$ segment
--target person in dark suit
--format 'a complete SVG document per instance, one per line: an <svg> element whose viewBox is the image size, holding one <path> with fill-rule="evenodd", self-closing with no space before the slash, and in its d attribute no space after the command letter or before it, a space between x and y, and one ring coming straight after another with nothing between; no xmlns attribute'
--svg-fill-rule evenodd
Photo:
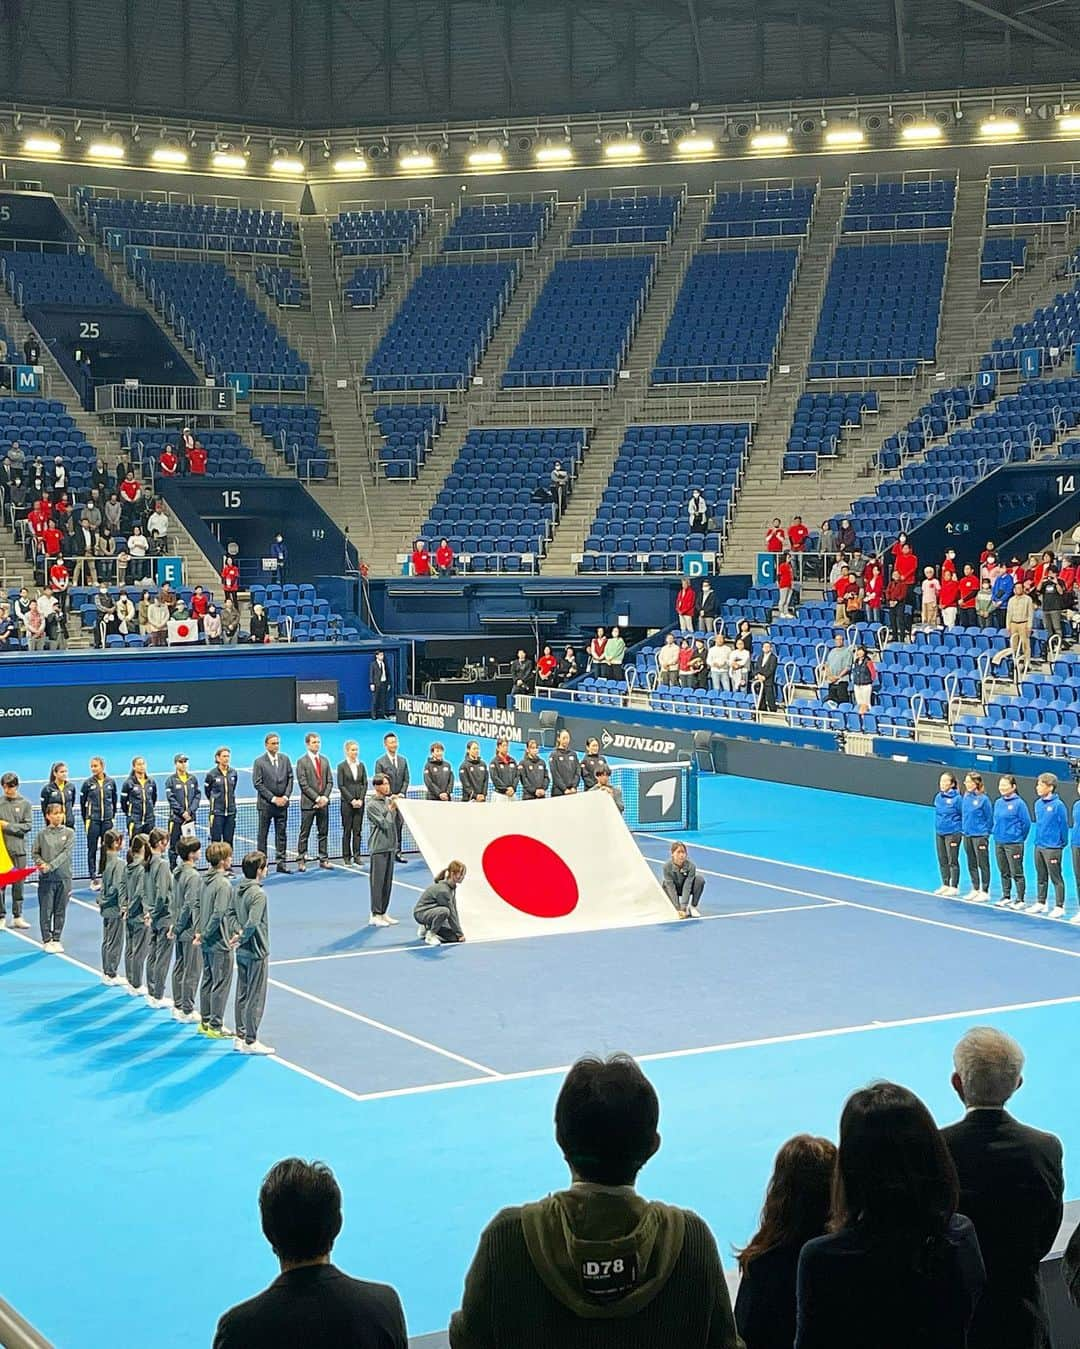
<svg viewBox="0 0 1080 1349"><path fill-rule="evenodd" d="M369 686L371 697L371 719L384 719L389 715L390 692L390 679L384 652L380 650L375 653L369 672Z"/></svg>
<svg viewBox="0 0 1080 1349"><path fill-rule="evenodd" d="M252 782L257 795L258 827L257 850L266 854L270 824L274 824L276 871L287 874L286 856L287 852L287 823L288 809L294 781L294 771L289 757L280 751L280 735L270 732L264 739L265 753L256 759L252 768Z"/></svg>
<svg viewBox="0 0 1080 1349"><path fill-rule="evenodd" d="M305 737L306 753L298 759L295 772L301 800L301 821L298 843L298 871L306 870L306 851L313 822L317 828L319 867L330 870L328 855L329 823L329 801L334 786L330 762L321 752L321 737L316 733L308 733Z"/></svg>
<svg viewBox="0 0 1080 1349"><path fill-rule="evenodd" d="M1024 1055L1017 1041L992 1027L977 1027L967 1032L955 1047L952 1085L967 1111L964 1119L941 1130L960 1177L960 1208L974 1223L987 1273L987 1287L976 1309L968 1340L969 1349L1048 1349L1050 1342L1048 1313L1040 1280L1039 1264L1051 1248L1062 1221L1064 1184L1061 1141L1055 1136L1021 1124L1003 1108L1022 1083Z"/></svg>
<svg viewBox="0 0 1080 1349"><path fill-rule="evenodd" d="M892 1082L878 1082L853 1094L843 1108L833 1196L832 1233L809 1241L802 1249L797 1272L796 1349L966 1349L969 1325L987 1280L973 1223L959 1212L959 1184L953 1161L926 1106L909 1090Z"/></svg>
<svg viewBox="0 0 1080 1349"><path fill-rule="evenodd" d="M801 1246L826 1232L837 1149L829 1139L800 1134L782 1145L776 1157L757 1232L737 1257L741 1276L735 1307L736 1324L746 1349L791 1349L795 1336L796 1278Z"/></svg>
<svg viewBox="0 0 1080 1349"><path fill-rule="evenodd" d="M343 838L343 861L345 865L361 866L362 834L365 802L368 786L368 780L365 766L359 758L359 746L355 740L345 741L344 749L345 757L337 767L336 778L340 798Z"/></svg>
<svg viewBox="0 0 1080 1349"><path fill-rule="evenodd" d="M407 1349L408 1339L404 1314L397 1292L391 1286L353 1279L330 1262L332 1248L342 1226L342 1196L335 1178L326 1165L289 1157L273 1166L263 1182L259 1197L262 1230L280 1263L281 1275L261 1294L230 1309L219 1319L212 1349L296 1349L335 1349L347 1345L360 1349Z"/></svg>
<svg viewBox="0 0 1080 1349"><path fill-rule="evenodd" d="M777 698L776 681L778 666L778 659L771 643L767 641L762 644L761 655L753 662L751 687L759 691L759 705L761 710L769 712L777 712Z"/></svg>
<svg viewBox="0 0 1080 1349"><path fill-rule="evenodd" d="M395 797L406 796L410 781L409 766L407 760L398 753L398 738L395 733L389 732L383 737L385 752L375 763L375 773L386 777L390 785L390 794ZM399 813L395 813L395 824L397 840L396 861L403 864L405 860L401 850L401 842L403 827L403 821Z"/></svg>

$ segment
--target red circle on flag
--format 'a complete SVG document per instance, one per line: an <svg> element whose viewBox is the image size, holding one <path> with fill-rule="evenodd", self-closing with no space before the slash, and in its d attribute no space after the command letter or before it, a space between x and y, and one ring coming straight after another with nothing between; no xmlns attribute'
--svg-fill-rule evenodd
<svg viewBox="0 0 1080 1349"><path fill-rule="evenodd" d="M178 623L176 631L178 636L185 637L190 634L190 629L188 625L184 623Z"/></svg>
<svg viewBox="0 0 1080 1349"><path fill-rule="evenodd" d="M485 848L482 859L482 869L488 882L499 897L512 907L528 915L543 918L555 918L567 916L576 908L579 898L578 886L572 870L553 849L536 839L526 835L505 835L495 839Z"/></svg>

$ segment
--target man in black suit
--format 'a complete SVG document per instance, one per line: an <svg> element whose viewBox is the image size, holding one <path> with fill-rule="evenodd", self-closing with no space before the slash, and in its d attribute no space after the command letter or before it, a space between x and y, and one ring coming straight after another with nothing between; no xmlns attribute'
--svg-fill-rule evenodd
<svg viewBox="0 0 1080 1349"><path fill-rule="evenodd" d="M771 643L767 641L762 644L761 654L754 663L752 684L755 689L760 690L759 705L762 711L777 712L777 701L776 680L778 665L778 659Z"/></svg>
<svg viewBox="0 0 1080 1349"><path fill-rule="evenodd" d="M287 874L286 858L287 848L287 816L294 780L294 771L288 756L280 752L280 735L271 732L264 738L265 752L255 760L252 770L253 785L257 794L258 826L257 850L266 855L269 830L272 822L275 830L276 871Z"/></svg>
<svg viewBox="0 0 1080 1349"><path fill-rule="evenodd" d="M1039 1277L1040 1262L1050 1249L1062 1222L1063 1196L1062 1144L1057 1137L1019 1123L1003 1107L1022 1083L1024 1054L1015 1040L994 1028L976 1026L955 1046L952 1085L967 1109L965 1118L941 1131L956 1166L961 1188L960 1209L975 1225L988 1279L969 1333L968 1349L1046 1349L1050 1345L1048 1315Z"/></svg>
<svg viewBox="0 0 1080 1349"><path fill-rule="evenodd" d="M385 719L389 712L390 690L390 680L384 652L380 650L375 653L369 672L369 685L371 697L371 719Z"/></svg>
<svg viewBox="0 0 1080 1349"><path fill-rule="evenodd" d="M298 871L306 870L306 852L313 822L317 828L317 842L320 868L329 869L328 850L329 828L329 802L332 792L332 770L329 761L321 752L321 737L316 733L309 733L305 738L306 753L297 760L296 777L300 789L301 805L301 822L298 843Z"/></svg>
<svg viewBox="0 0 1080 1349"><path fill-rule="evenodd" d="M375 775L381 774L386 777L390 784L390 794L395 797L405 796L410 783L410 774L408 762L398 751L398 738L395 733L389 732L383 737L385 752L375 763ZM402 817L398 813L395 820L397 837L396 861L403 864L405 860L401 850L403 823Z"/></svg>
<svg viewBox="0 0 1080 1349"><path fill-rule="evenodd" d="M408 1337L401 1301L392 1286L353 1279L331 1264L330 1253L342 1226L341 1192L328 1166L292 1158L277 1163L264 1179L259 1198L262 1229L280 1263L281 1275L261 1294L228 1310L218 1323L212 1349L296 1349L335 1349L346 1344L361 1349L407 1349Z"/></svg>

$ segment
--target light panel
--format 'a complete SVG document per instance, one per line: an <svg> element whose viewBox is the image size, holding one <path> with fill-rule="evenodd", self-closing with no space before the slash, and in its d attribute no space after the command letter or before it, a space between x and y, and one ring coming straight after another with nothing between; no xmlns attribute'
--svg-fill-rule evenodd
<svg viewBox="0 0 1080 1349"><path fill-rule="evenodd" d="M790 138L787 133L779 132L760 132L751 136L750 141L751 148L755 150L784 149L790 148Z"/></svg>
<svg viewBox="0 0 1080 1349"><path fill-rule="evenodd" d="M715 151L715 142L711 137L701 136L688 136L678 142L677 147L680 154L706 154Z"/></svg>
<svg viewBox="0 0 1080 1349"><path fill-rule="evenodd" d="M487 149L488 150L474 150L467 155L467 163L472 167L490 167L502 165L504 161L503 151Z"/></svg>
<svg viewBox="0 0 1080 1349"><path fill-rule="evenodd" d="M90 145L87 151L88 156L95 158L117 160L124 159L125 151L123 146L109 142L95 142Z"/></svg>
<svg viewBox="0 0 1080 1349"><path fill-rule="evenodd" d="M906 140L917 142L926 142L940 140L943 136L943 129L935 123L916 123L901 128L901 137Z"/></svg>
<svg viewBox="0 0 1080 1349"><path fill-rule="evenodd" d="M29 135L24 141L23 148L26 153L33 154L52 154L59 153L63 147L61 141L55 137L45 134Z"/></svg>
<svg viewBox="0 0 1080 1349"><path fill-rule="evenodd" d="M224 170L244 170L247 166L247 161L245 156L240 153L219 151L213 154L212 161L213 167Z"/></svg>
<svg viewBox="0 0 1080 1349"><path fill-rule="evenodd" d="M1020 123L1014 119L1000 119L992 117L980 123L979 131L981 136L988 137L1007 137L1021 134L1022 128Z"/></svg>
<svg viewBox="0 0 1080 1349"><path fill-rule="evenodd" d="M301 160L285 157L275 157L269 165L271 172L286 174L300 174L304 172L304 164Z"/></svg>
<svg viewBox="0 0 1080 1349"><path fill-rule="evenodd" d="M366 159L360 156L354 155L339 158L334 163L334 171L340 173L366 173L369 167Z"/></svg>
<svg viewBox="0 0 1080 1349"><path fill-rule="evenodd" d="M540 146L536 151L535 156L538 163L565 163L573 158L573 151L571 146L567 145Z"/></svg>
<svg viewBox="0 0 1080 1349"><path fill-rule="evenodd" d="M411 171L433 169L435 162L432 155L421 152L413 152L402 155L399 160L399 166L402 170Z"/></svg>
<svg viewBox="0 0 1080 1349"><path fill-rule="evenodd" d="M866 141L865 132L856 126L849 128L838 128L827 132L824 137L826 145L836 147L860 145Z"/></svg>
<svg viewBox="0 0 1080 1349"><path fill-rule="evenodd" d="M626 159L640 156L643 152L643 148L639 141L627 141L609 142L604 148L605 157L611 158Z"/></svg>
<svg viewBox="0 0 1080 1349"><path fill-rule="evenodd" d="M186 165L188 161L188 152L177 147L159 146L152 151L151 160L155 163L173 165Z"/></svg>
<svg viewBox="0 0 1080 1349"><path fill-rule="evenodd" d="M1069 133L1080 133L1080 115L1076 114L1063 114L1058 118L1057 123L1059 131Z"/></svg>

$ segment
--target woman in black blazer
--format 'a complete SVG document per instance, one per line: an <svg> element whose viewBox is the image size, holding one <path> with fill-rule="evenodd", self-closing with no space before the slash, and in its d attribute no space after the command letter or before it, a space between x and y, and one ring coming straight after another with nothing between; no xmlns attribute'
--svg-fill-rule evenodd
<svg viewBox="0 0 1080 1349"><path fill-rule="evenodd" d="M884 1081L855 1093L846 1104L841 1118L839 1151L834 1188L831 1234L807 1242L798 1265L796 1349L965 1349L971 1319L987 1277L971 1220L957 1213L959 1188L956 1170L943 1140L925 1105L910 1090Z"/></svg>
<svg viewBox="0 0 1080 1349"><path fill-rule="evenodd" d="M738 1256L741 1278L735 1308L736 1325L747 1349L791 1349L795 1339L797 1266L804 1243L826 1232L837 1149L829 1139L800 1134L784 1143L777 1154L764 1202L759 1229Z"/></svg>

